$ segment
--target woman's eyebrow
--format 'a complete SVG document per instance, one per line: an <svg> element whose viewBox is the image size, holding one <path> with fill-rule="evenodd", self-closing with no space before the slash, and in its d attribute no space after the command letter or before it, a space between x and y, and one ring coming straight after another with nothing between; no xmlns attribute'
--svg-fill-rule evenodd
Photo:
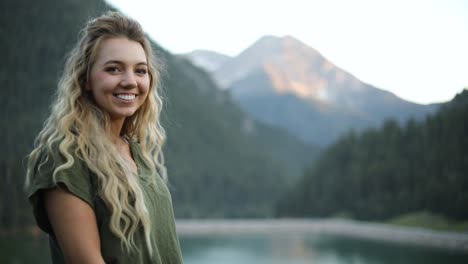
<svg viewBox="0 0 468 264"><path fill-rule="evenodd" d="M126 64L122 61L116 60L108 60L110 61L106 61L104 64L104 65L111 64L118 64L122 65ZM143 62L139 62L134 65L145 65L146 67L147 63L148 62L141 61Z"/></svg>
<svg viewBox="0 0 468 264"><path fill-rule="evenodd" d="M111 64L125 64L121 61L117 60L108 60L110 61L106 61L104 64L104 65Z"/></svg>

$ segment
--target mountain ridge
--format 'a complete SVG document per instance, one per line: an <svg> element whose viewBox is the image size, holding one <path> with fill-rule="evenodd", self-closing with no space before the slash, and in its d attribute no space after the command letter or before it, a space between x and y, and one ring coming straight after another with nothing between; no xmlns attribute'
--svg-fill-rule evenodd
<svg viewBox="0 0 468 264"><path fill-rule="evenodd" d="M216 71L219 67L232 57L215 51L205 50L200 49L198 50L194 50L188 53L180 54L178 56L184 57L189 59L193 64L210 72Z"/></svg>
<svg viewBox="0 0 468 264"><path fill-rule="evenodd" d="M316 50L308 46L296 38L287 35L283 37L265 36L260 38L237 56L228 60L212 73L213 78L222 86L231 93L236 102L246 111L262 122L286 129L307 142L322 145L326 145L332 142L342 133L350 129L360 129L381 125L385 119L392 118L402 122L411 117L419 119L438 108L438 105L421 105L406 101L392 93L361 81L351 74L340 68L325 58ZM290 98L285 94L290 94L298 98L293 104L290 99L286 99L281 103L282 98ZM287 116L280 112L284 111L290 112ZM275 102L269 103L273 97ZM300 107L296 105L305 105Z"/></svg>

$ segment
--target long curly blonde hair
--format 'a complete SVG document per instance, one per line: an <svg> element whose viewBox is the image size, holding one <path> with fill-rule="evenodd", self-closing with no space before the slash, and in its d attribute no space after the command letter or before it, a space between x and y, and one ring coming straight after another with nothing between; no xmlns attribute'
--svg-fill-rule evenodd
<svg viewBox="0 0 468 264"><path fill-rule="evenodd" d="M147 246L151 254L150 220L138 179L131 167L123 158L109 137L110 125L110 117L106 112L99 109L85 87L89 77L91 68L96 59L100 44L105 38L124 37L140 43L146 53L150 80L150 89L149 94L143 105L130 117L126 118L120 134L133 141L140 141L144 163L151 169L154 175L159 175L165 180L167 179L162 152L162 147L166 139L166 134L159 121L162 107L162 99L158 93L161 68L160 60L156 61L152 48L140 24L136 21L117 12L108 12L103 15L88 22L82 31L80 39L69 55L58 88L52 107L51 112L35 142L35 148L29 155L26 184L30 183L35 174L33 170L35 164L45 160L38 160L41 152L46 151L47 155L46 160L53 155L53 144L58 145L59 152L65 159L65 163L56 167L53 173L54 181L58 172L71 167L77 158L82 159L97 178L99 185L99 194L112 214L109 226L112 233L118 237L127 251L138 250L134 242L134 236L140 225L143 227Z"/></svg>

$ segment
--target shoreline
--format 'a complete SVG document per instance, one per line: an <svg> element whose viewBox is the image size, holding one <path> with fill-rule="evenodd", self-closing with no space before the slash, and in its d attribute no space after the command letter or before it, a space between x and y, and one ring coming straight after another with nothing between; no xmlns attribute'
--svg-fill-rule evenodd
<svg viewBox="0 0 468 264"><path fill-rule="evenodd" d="M180 236L223 235L262 234L260 235L276 234L305 234L328 235L359 239L387 242L428 247L461 251L468 252L468 233L462 233L430 230L422 228L395 226L396 225L340 219L177 219L176 222L177 231Z"/></svg>

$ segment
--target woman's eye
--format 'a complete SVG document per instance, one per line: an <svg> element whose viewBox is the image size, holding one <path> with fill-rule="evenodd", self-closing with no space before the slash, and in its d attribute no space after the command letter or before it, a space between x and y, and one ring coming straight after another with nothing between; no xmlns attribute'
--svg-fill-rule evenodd
<svg viewBox="0 0 468 264"><path fill-rule="evenodd" d="M114 73L119 72L120 72L120 69L118 67L112 66L111 67L107 67L106 70L108 72Z"/></svg>
<svg viewBox="0 0 468 264"><path fill-rule="evenodd" d="M135 71L139 74L143 75L147 73L147 70L145 69L138 69Z"/></svg>

